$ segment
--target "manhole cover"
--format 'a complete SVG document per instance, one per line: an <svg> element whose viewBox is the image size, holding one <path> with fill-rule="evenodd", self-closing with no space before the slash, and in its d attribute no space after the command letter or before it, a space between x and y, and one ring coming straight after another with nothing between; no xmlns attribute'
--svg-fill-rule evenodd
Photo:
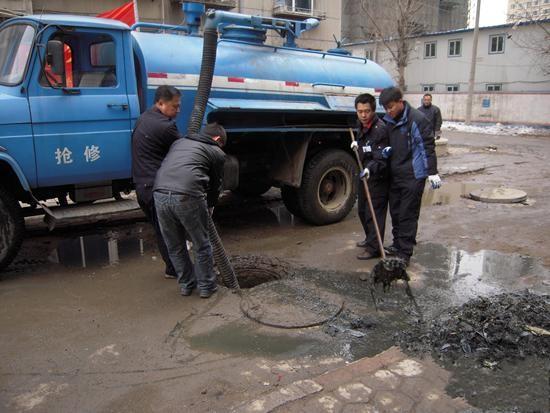
<svg viewBox="0 0 550 413"><path fill-rule="evenodd" d="M343 299L335 294L319 288L315 285L300 279L284 279L260 285L246 292L243 296L241 303L241 309L247 317L262 324L274 327L285 328L304 328L322 324L330 320L340 313L343 307Z"/></svg>
<svg viewBox="0 0 550 413"><path fill-rule="evenodd" d="M483 188L481 189L477 189L471 192L470 193L470 198L479 201L489 203L517 203L525 201L527 198L526 192L519 190L511 188Z"/></svg>

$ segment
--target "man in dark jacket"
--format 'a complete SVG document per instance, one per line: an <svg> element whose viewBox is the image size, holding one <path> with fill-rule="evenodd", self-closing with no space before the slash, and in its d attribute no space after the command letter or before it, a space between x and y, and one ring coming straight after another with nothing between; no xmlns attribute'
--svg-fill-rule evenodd
<svg viewBox="0 0 550 413"><path fill-rule="evenodd" d="M432 104L432 95L428 93L425 93L422 99L422 105L417 109L422 112L431 124L436 140L440 139L441 135L442 118L440 109L436 106Z"/></svg>
<svg viewBox="0 0 550 413"><path fill-rule="evenodd" d="M388 134L385 123L376 115L376 101L373 95L367 94L360 94L355 100L355 107L358 118L358 124L357 141L352 144L352 149L358 150L363 169L360 175L360 180L368 178L367 182L380 232L383 240L388 205L389 189L388 156L391 152ZM364 248L363 252L356 257L363 260L379 257L380 253L379 247L371 213L367 203L363 183L359 181L358 196L358 214L365 233L365 239L357 243L357 247Z"/></svg>
<svg viewBox="0 0 550 413"><path fill-rule="evenodd" d="M146 217L152 224L156 235L159 251L165 263L165 278L176 278L176 272L170 260L167 249L160 230L153 198L153 186L156 174L172 143L181 136L174 120L179 112L181 95L177 89L171 86L161 86L156 90L154 106L144 112L137 120L132 137L132 173L136 190L137 200Z"/></svg>
<svg viewBox="0 0 550 413"><path fill-rule="evenodd" d="M222 148L226 141L226 132L219 124L209 124L199 133L190 135L173 143L156 176L154 187L154 199L161 230L167 245L170 258L176 271L181 295L190 296L194 288L198 287L200 298L208 298L217 290L216 277L213 271L212 249L208 233L208 215L215 205L222 188L225 157ZM195 252L195 265L191 263L185 242L187 237L191 239Z"/></svg>
<svg viewBox="0 0 550 413"><path fill-rule="evenodd" d="M409 105L403 98L401 90L394 87L384 89L381 93L379 100L386 110L386 114L384 118L388 128L390 145L393 149L390 158L390 169L391 173L389 203L392 222L393 245L387 251L396 255L404 260L408 265L416 240L416 236L422 196L427 177L433 190L439 188L441 184L441 180L438 174L433 131L429 122L423 114Z"/></svg>

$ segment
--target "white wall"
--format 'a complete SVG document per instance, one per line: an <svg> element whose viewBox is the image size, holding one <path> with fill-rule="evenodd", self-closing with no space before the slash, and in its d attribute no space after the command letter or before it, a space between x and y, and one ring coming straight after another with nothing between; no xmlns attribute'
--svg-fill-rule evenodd
<svg viewBox="0 0 550 413"><path fill-rule="evenodd" d="M515 28L509 27L481 28L478 45L475 91L486 91L486 84L501 83L503 92L531 92L550 91L550 76L542 74L541 65L546 63L539 61L532 51L523 47L522 43L536 44L541 38L543 30L535 25L526 25ZM436 92L446 92L446 85L459 84L459 91L467 91L472 48L473 31L454 32L423 36L413 39L415 50L405 73L406 85L409 92L422 92L422 85L433 84ZM354 45L349 47L353 54L364 57L366 50L378 50L378 57L374 59L385 68L397 79L395 66L384 46L372 44ZM505 34L504 54L489 54L489 35ZM462 39L461 57L448 57L448 42L453 39ZM433 41L437 42L435 58L424 58L424 44ZM550 29L550 23L544 25ZM546 64L550 63L547 59Z"/></svg>
<svg viewBox="0 0 550 413"><path fill-rule="evenodd" d="M550 126L550 92L545 93L476 93L473 100L472 115L472 122L495 122L517 124ZM467 93L432 93L433 103L441 109L443 120L452 121L465 121ZM404 98L414 107L419 107L423 93L407 93ZM489 107L483 107L483 99L489 99Z"/></svg>

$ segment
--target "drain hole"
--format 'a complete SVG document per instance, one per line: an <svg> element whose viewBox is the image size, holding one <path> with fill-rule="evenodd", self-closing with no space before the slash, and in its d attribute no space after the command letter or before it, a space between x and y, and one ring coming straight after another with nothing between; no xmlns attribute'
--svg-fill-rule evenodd
<svg viewBox="0 0 550 413"><path fill-rule="evenodd" d="M289 264L279 259L265 256L246 255L246 256L236 255L229 258L237 276L239 284L242 289L248 289L266 283L290 277L293 275Z"/></svg>

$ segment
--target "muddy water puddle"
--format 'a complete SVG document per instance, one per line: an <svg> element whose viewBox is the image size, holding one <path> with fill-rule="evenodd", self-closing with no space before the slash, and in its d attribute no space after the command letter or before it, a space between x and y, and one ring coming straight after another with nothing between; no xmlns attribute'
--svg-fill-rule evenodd
<svg viewBox="0 0 550 413"><path fill-rule="evenodd" d="M260 332L252 326L232 323L216 329L208 333L187 338L190 348L217 353L236 354L248 356L258 356L274 358L288 358L313 354L322 352L323 343L321 341L305 337L299 337L271 334Z"/></svg>
<svg viewBox="0 0 550 413"><path fill-rule="evenodd" d="M434 190L429 189L427 185L422 198L422 205L446 205L457 202L462 198L469 198L469 193L474 190L482 188L483 185L476 183L449 182L445 181L440 189Z"/></svg>

